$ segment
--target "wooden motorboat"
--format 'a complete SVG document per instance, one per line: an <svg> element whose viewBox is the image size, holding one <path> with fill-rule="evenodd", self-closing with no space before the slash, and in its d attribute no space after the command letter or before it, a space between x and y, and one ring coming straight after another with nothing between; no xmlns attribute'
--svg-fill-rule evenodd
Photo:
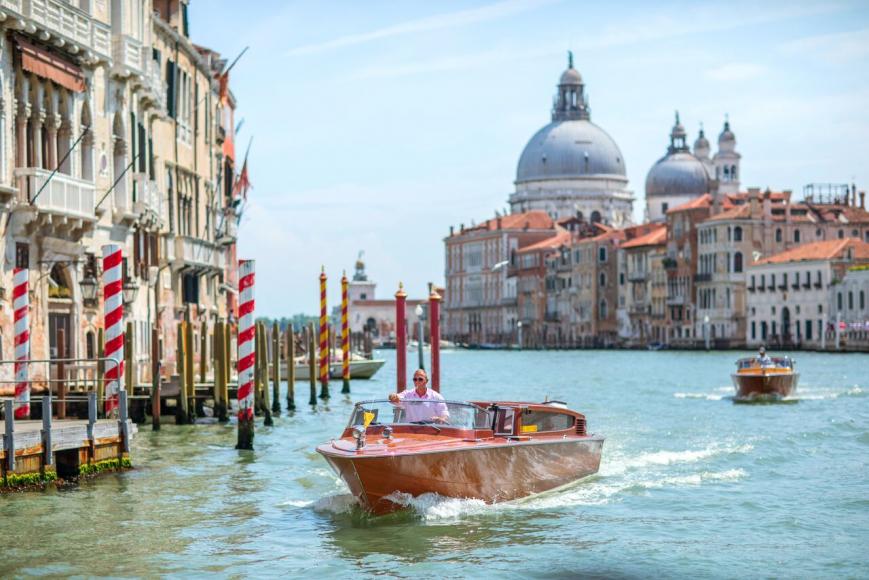
<svg viewBox="0 0 869 580"><path fill-rule="evenodd" d="M385 364L385 360L381 359L368 359L356 354L351 356L350 365L350 373L351 379L371 379L378 370ZM309 380L309 366L307 360L301 358L297 358L295 366L295 381L305 381ZM339 360L333 359L330 363L330 379L341 379L343 375L343 363ZM287 377L286 361L281 361L281 376L285 378ZM317 361L317 369L319 369L319 358Z"/></svg>
<svg viewBox="0 0 869 580"><path fill-rule="evenodd" d="M787 357L772 357L763 362L754 356L740 359L736 362L737 372L731 375L736 392L736 401L767 400L776 400L791 396L796 391L799 374L794 369L795 361Z"/></svg>
<svg viewBox="0 0 869 580"><path fill-rule="evenodd" d="M586 434L586 417L556 402L538 404L517 402L439 402L427 400L392 403L386 400L358 402L340 438L319 446L317 450L344 481L362 506L375 514L383 514L401 508L400 494L417 495L435 493L445 497L481 499L488 503L512 500L560 487L596 473L600 465L603 436Z"/></svg>

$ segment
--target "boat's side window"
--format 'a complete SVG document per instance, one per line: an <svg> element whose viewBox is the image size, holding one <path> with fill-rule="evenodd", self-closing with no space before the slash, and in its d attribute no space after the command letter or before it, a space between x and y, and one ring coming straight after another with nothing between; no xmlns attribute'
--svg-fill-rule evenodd
<svg viewBox="0 0 869 580"><path fill-rule="evenodd" d="M567 430L573 428L574 424L574 420L573 416L562 413L558 413L534 411L529 410L524 413L521 418L521 425L520 429L522 433L531 433L557 431Z"/></svg>
<svg viewBox="0 0 869 580"><path fill-rule="evenodd" d="M496 435L510 435L514 434L514 409L510 407L506 407L502 408L498 408L495 417L495 428L494 430Z"/></svg>

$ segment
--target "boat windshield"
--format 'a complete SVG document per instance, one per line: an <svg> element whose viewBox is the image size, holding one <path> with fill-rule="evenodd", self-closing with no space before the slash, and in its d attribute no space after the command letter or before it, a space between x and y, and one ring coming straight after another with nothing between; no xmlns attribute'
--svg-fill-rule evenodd
<svg viewBox="0 0 869 580"><path fill-rule="evenodd" d="M757 357L747 357L738 360L736 363L738 369L765 368L779 368L792 369L794 366L794 360L788 357L767 357L767 361L763 361Z"/></svg>
<svg viewBox="0 0 869 580"><path fill-rule="evenodd" d="M347 426L366 425L430 424L473 429L489 429L492 424L490 412L481 406L465 402L429 400L409 400L393 403L388 400L373 400L356 403Z"/></svg>

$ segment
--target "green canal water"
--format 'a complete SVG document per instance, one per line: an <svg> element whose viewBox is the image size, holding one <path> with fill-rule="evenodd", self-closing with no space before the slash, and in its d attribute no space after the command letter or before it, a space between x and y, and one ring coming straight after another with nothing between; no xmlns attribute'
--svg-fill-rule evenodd
<svg viewBox="0 0 869 580"><path fill-rule="evenodd" d="M375 380L354 382L352 398L335 393L328 404L279 416L272 428L257 427L256 452L236 452L233 426L208 425L177 427L167 423L158 434L143 426L134 443L134 470L85 482L71 489L0 496L0 576L141 576L174 575L349 577L375 575L440 578L445 576L492 577L869 577L869 355L796 354L800 381L798 404L733 405L729 375L738 353L636 352L620 351L504 352L456 351L443 354L444 394L449 398L558 399L587 414L590 430L607 436L600 473L569 488L514 503L490 506L476 501L421 497L404 513L371 520L353 507L345 488L313 450L315 445L337 435L346 423L353 400L386 396L394 376L394 352L382 353L389 361ZM307 402L307 385L298 382L297 403Z"/></svg>

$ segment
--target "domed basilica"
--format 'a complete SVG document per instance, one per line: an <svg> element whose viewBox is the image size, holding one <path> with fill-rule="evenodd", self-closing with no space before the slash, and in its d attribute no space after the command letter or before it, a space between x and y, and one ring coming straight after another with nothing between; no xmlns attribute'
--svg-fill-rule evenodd
<svg viewBox="0 0 869 580"><path fill-rule="evenodd" d="M603 129L591 122L589 105L582 77L574 67L572 53L569 53L568 69L561 76L552 112L552 122L541 129L530 139L519 160L515 184L516 190L509 198L512 213L543 209L553 218L580 217L592 222L602 222L615 227L624 227L632 222L633 195L627 188L628 183L624 159L615 141Z"/></svg>
<svg viewBox="0 0 869 580"><path fill-rule="evenodd" d="M647 174L645 189L646 193L646 218L650 221L663 221L668 210L690 201L705 194L718 192L723 194L738 193L739 187L739 167L740 155L735 151L736 139L730 128L729 120L725 120L724 127L718 139L718 152L710 159L710 145L702 128L691 152L687 144L687 134L677 111L675 122L670 134L670 144L667 150L667 154L656 162Z"/></svg>

